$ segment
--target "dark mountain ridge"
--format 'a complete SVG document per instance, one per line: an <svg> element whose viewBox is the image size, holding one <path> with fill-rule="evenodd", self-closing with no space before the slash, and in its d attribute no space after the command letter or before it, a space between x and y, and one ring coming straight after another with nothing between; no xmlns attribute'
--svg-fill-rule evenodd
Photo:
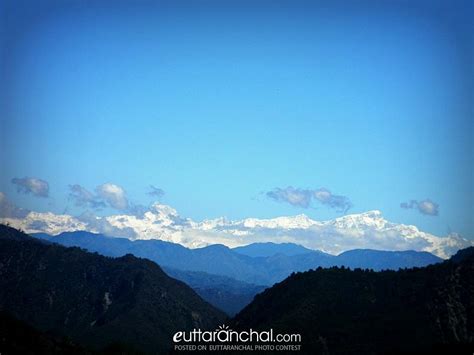
<svg viewBox="0 0 474 355"><path fill-rule="evenodd" d="M386 251L367 249L354 249L342 253L337 256L338 264L340 264L335 266L345 266L353 269L358 268L371 269L376 271L387 270L396 270L400 268L404 268L421 267L441 262L441 259L428 252L420 252L411 250L403 251Z"/></svg>
<svg viewBox="0 0 474 355"><path fill-rule="evenodd" d="M376 272L359 269L352 270L335 267L297 273L261 293L232 320L232 327L239 329L273 329L279 333L299 333L302 337L302 354L365 354L432 353L441 348L451 354L462 353L471 354L474 348L474 247L460 251L450 260L428 267Z"/></svg>
<svg viewBox="0 0 474 355"><path fill-rule="evenodd" d="M0 225L0 309L40 330L67 336L79 343L98 349L114 343L132 344L138 350L163 353L172 345L172 335L178 330L190 330L194 328L212 328L227 319L223 313L204 301L190 288L182 282L171 278L155 263L129 254L118 258L111 258L90 253L78 248L68 248L55 244L45 243L11 228Z"/></svg>
<svg viewBox="0 0 474 355"><path fill-rule="evenodd" d="M64 338L44 333L13 317L6 312L0 311L0 347L2 354L41 355L65 354L78 355L91 355L92 352L85 349Z"/></svg>

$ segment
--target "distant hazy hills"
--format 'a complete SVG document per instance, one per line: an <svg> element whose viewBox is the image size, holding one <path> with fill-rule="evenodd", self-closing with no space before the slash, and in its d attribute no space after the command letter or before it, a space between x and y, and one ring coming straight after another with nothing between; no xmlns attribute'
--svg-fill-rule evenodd
<svg viewBox="0 0 474 355"><path fill-rule="evenodd" d="M297 244L289 243L282 243L278 244L276 243L268 242L266 243L254 243L249 245L233 248L233 251L245 255L253 257L269 257L274 255L281 254L288 256L300 255L302 254L315 252L313 250L309 249Z"/></svg>
<svg viewBox="0 0 474 355"><path fill-rule="evenodd" d="M376 270L423 266L442 261L441 259L427 252L406 251L400 252L365 250L355 250L346 252L336 256L308 249L296 244L256 243L232 249L222 245L216 245L195 249L189 249L181 245L159 240L138 240L134 241L124 238L114 238L82 231L62 233L54 237L44 234L35 234L36 237L67 246L76 246L108 256L118 257L129 254L149 259L161 265L169 275L186 283L208 302L232 316L238 312L266 287L284 279L293 272L310 270L320 266L325 267L340 265L351 267L370 268Z"/></svg>
<svg viewBox="0 0 474 355"><path fill-rule="evenodd" d="M112 343L122 343L131 344L139 350L158 352L165 352L171 345L172 335L178 330L191 330L195 328L211 329L225 320L225 314L203 301L189 286L166 275L159 266L152 262L129 255L114 259L86 252L78 248L68 248L50 243L43 242L8 227L0 225L0 309L29 324L40 330L68 336L76 342L95 348L101 348Z"/></svg>
<svg viewBox="0 0 474 355"><path fill-rule="evenodd" d="M308 249L298 245L289 243L282 244L266 243L260 243L232 249L222 245L213 245L202 248L190 249L178 244L156 240L139 240L133 241L123 238L114 238L82 231L66 232L53 237L43 234L38 234L34 236L67 246L77 246L109 256L121 256L128 253L155 261L160 265L179 270L196 271L225 276L238 280L257 285L271 285L282 280L293 272L310 270L320 266L325 267L343 265L351 267L370 268L376 270L423 266L442 261L438 257L426 252L403 251L399 252L367 250L355 250L343 253L338 256Z"/></svg>
<svg viewBox="0 0 474 355"><path fill-rule="evenodd" d="M441 259L427 252L405 251L390 251L368 250L361 249L357 250L352 250L344 252L337 256L338 264L340 266L345 266L351 268L355 268L372 269L376 271L385 270L396 270L400 268L404 268L421 267L441 262Z"/></svg>
<svg viewBox="0 0 474 355"><path fill-rule="evenodd" d="M216 307L224 311L231 316L237 313L253 300L254 296L265 289L265 286L260 286L233 279L229 277L201 272L180 270L163 267L164 271L170 276L184 282L196 291L202 298Z"/></svg>
<svg viewBox="0 0 474 355"><path fill-rule="evenodd" d="M232 328L274 329L276 333L300 333L302 337L302 354L375 354L424 353L471 354L474 348L474 247L461 251L449 261L425 267L405 270L376 272L358 269L354 270L335 268L321 269L295 274L261 293L233 321ZM366 250L355 254L361 258L365 257Z"/></svg>

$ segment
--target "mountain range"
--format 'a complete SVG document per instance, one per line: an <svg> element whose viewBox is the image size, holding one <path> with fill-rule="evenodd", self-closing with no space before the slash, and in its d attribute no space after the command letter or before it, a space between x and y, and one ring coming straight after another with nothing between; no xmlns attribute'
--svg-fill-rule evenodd
<svg viewBox="0 0 474 355"><path fill-rule="evenodd" d="M46 233L50 235L57 235L63 232L82 230L111 236L124 237L133 240L158 240L171 242L191 248L201 248L209 245L220 244L232 248L260 242L289 243L297 244L309 249L335 254L354 249L399 250L426 251L445 259L452 255L458 250L473 245L472 241L467 240L453 232L444 238L421 231L416 227L387 221L380 211L370 211L363 213L347 215L326 221L316 221L303 214L295 216L266 219L248 218L236 221L220 218L198 222L180 216L176 210L166 205L155 203L144 211L134 214L121 214L100 217L88 212L76 217L70 215L38 212L30 212L21 218L1 218L0 223L8 224L29 233Z"/></svg>
<svg viewBox="0 0 474 355"><path fill-rule="evenodd" d="M291 243L279 243L268 242L264 243L254 243L247 245L233 248L233 251L245 255L253 257L269 257L274 255L281 254L289 256L299 255L314 252L313 250L309 249L297 244Z"/></svg>
<svg viewBox="0 0 474 355"><path fill-rule="evenodd" d="M139 240L131 241L125 238L117 238L80 231L62 233L56 236L51 236L44 234L32 234L37 237L66 246L77 246L103 255L116 257L129 254L149 259L165 267L178 270L201 272L229 277L233 279L252 284L268 286L284 279L293 272L310 270L320 266L327 267L338 265L365 268L372 268L376 270L423 266L441 261L441 259L427 252L405 251L400 252L367 250L355 250L343 253L337 256L319 251L310 250L294 244L288 244L260 243L232 249L222 245L211 245L201 248L190 249L178 244L157 240ZM249 256L255 253L256 248L262 256ZM295 253L296 249L303 253Z"/></svg>
<svg viewBox="0 0 474 355"><path fill-rule="evenodd" d="M181 245L157 240L131 240L124 238L117 238L81 231L62 233L54 237L46 234L33 234L35 237L66 246L75 246L107 256L118 257L128 254L149 259L161 265L168 275L184 282L195 290L203 299L232 316L252 301L253 297L267 287L282 280L295 271L304 271L320 267L341 266L367 268L378 270L423 266L439 262L443 260L427 252L405 251L401 252L366 250L355 250L344 252L337 256L309 249L290 243L279 244L271 243L258 243L232 249L222 245L213 245L201 248L189 249Z"/></svg>
<svg viewBox="0 0 474 355"><path fill-rule="evenodd" d="M301 334L301 354L349 354L432 353L440 349L445 353L472 353L474 341L474 277L474 248L461 250L449 260L426 266L407 269L378 271L358 268L359 263L377 256L370 262L376 268L383 259L390 263L418 261L419 252L386 252L362 250L348 251L332 258L341 257L352 264L351 268L334 266L293 273L284 280L258 292L251 302L232 319L200 298L190 287L166 274L184 279L195 288L212 290L226 284L229 292L238 295L246 285L225 276L211 275L201 272L177 270L169 267L162 268L153 262L128 254L114 258L102 256L76 247L64 247L47 240L57 238L45 235L34 238L7 226L0 226L0 344L2 351L30 354L72 353L79 354L103 353L108 354L169 353L175 331L189 331L195 328L213 330L218 325L236 330L272 330L276 333ZM205 255L212 255L221 249L255 261L286 257L304 258L309 255L326 253L313 251L293 254L300 247L292 245L258 244L234 251L222 246L211 246ZM138 241L100 236L85 232L65 233L64 239L94 241L107 244L109 240L120 241L122 247L135 242L144 249L153 249L150 243L163 243L168 254L173 255L173 249L186 247L158 241ZM257 252L262 256L242 255ZM437 258L422 252L423 257Z"/></svg>

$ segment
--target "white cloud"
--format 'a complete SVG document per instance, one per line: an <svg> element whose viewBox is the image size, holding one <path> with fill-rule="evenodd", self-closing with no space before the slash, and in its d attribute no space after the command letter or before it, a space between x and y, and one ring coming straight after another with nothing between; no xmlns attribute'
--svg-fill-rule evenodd
<svg viewBox="0 0 474 355"><path fill-rule="evenodd" d="M49 197L49 185L47 181L37 178L30 177L18 178L15 177L10 181L17 186L17 192L27 194L31 194L37 197Z"/></svg>
<svg viewBox="0 0 474 355"><path fill-rule="evenodd" d="M149 185L149 189L150 189L148 193L147 194L154 197L160 198L164 195L164 191L160 188L156 187L153 185Z"/></svg>
<svg viewBox="0 0 474 355"><path fill-rule="evenodd" d="M413 200L412 200L408 202L404 202L400 204L400 207L406 209L416 209L421 213L425 215L436 216L439 214L439 205L429 199L426 199L421 201Z"/></svg>
<svg viewBox="0 0 474 355"><path fill-rule="evenodd" d="M70 185L69 188L70 189L69 198L74 201L75 205L79 207L88 207L97 210L107 207L111 207L120 211L139 216L144 214L149 208L146 206L132 203L128 200L126 192L121 186L111 183L106 183L96 187L94 194L79 184Z"/></svg>
<svg viewBox="0 0 474 355"><path fill-rule="evenodd" d="M105 202L100 199L100 197L87 190L87 189L78 184L74 184L69 186L70 191L69 196L70 199L74 200L76 206L83 207L90 207L95 209L100 208L106 207Z"/></svg>
<svg viewBox="0 0 474 355"><path fill-rule="evenodd" d="M313 189L315 190L296 188L289 186L285 188L280 188L278 187L266 193L267 197L278 202L284 202L297 207L306 208L310 207L312 201L314 200L328 207L345 213L352 207L352 203L348 197L331 193L332 192L325 188Z"/></svg>
<svg viewBox="0 0 474 355"><path fill-rule="evenodd" d="M24 218L31 211L18 207L7 199L6 195L2 192L0 192L0 219L1 217L8 218Z"/></svg>
<svg viewBox="0 0 474 355"><path fill-rule="evenodd" d="M104 200L107 204L114 208L118 210L126 210L129 206L128 200L126 196L125 190L121 187L115 184L111 183L107 183L97 186L96 191L98 196Z"/></svg>
<svg viewBox="0 0 474 355"><path fill-rule="evenodd" d="M348 197L345 196L332 194L329 190L324 188L321 188L313 191L313 197L321 203L329 207L345 213L352 207L352 204Z"/></svg>
<svg viewBox="0 0 474 355"><path fill-rule="evenodd" d="M311 202L312 195L310 190L295 188L289 186L285 188L276 188L266 193L266 196L276 201L281 202L285 202L297 207L308 208Z"/></svg>

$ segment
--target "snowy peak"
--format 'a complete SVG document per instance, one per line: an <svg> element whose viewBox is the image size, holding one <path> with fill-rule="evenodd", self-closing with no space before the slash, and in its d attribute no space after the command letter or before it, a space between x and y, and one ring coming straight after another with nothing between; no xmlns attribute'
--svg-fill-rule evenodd
<svg viewBox="0 0 474 355"><path fill-rule="evenodd" d="M170 206L162 204L161 204L157 202L152 205L150 209L152 213L156 214L162 217L171 217L169 216L177 217L179 216L177 211L173 208Z"/></svg>
<svg viewBox="0 0 474 355"><path fill-rule="evenodd" d="M43 213L41 212L29 212L26 217L21 219L13 218L0 218L0 223L7 224L14 228L23 230L29 233L46 233L52 235L56 235L65 232L70 232L80 230L87 230L87 225L75 217L68 215L57 215L50 212Z"/></svg>
<svg viewBox="0 0 474 355"><path fill-rule="evenodd" d="M275 229L279 228L284 229L290 229L307 228L312 225L320 223L311 219L304 214L293 216L286 216L269 219L248 218L238 221L231 221L224 217L204 221L196 224L197 227L205 230L218 229L223 230L252 229L260 228L267 229Z"/></svg>
<svg viewBox="0 0 474 355"><path fill-rule="evenodd" d="M196 228L204 230L209 230L216 229L229 225L230 223L226 217L219 217L221 218L211 219L207 219L194 225Z"/></svg>
<svg viewBox="0 0 474 355"><path fill-rule="evenodd" d="M293 229L306 228L319 223L309 218L309 217L304 214L299 214L301 215L291 216L278 217L271 219L264 219L248 218L236 223L237 225L241 225L247 228L264 228L273 229L277 228L288 229Z"/></svg>
<svg viewBox="0 0 474 355"><path fill-rule="evenodd" d="M333 225L338 228L349 228L368 227L380 229L385 227L387 225L387 221L383 217L381 211L377 210L370 211L358 214L352 214L337 218L331 221L325 222Z"/></svg>

